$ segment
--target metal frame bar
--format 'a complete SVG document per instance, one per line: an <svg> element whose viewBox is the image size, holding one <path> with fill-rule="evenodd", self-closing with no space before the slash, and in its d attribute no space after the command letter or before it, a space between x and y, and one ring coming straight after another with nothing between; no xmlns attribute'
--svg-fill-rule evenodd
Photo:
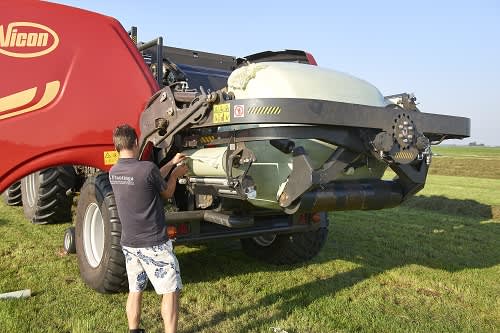
<svg viewBox="0 0 500 333"><path fill-rule="evenodd" d="M279 98L263 98L259 99L250 99L230 100L223 102L230 104L230 119L228 123L221 123L213 122L213 117L208 117L205 122L192 126L193 129L227 125L264 124L298 124L324 126L336 126L377 129L385 130L391 128L397 117L403 114L409 115L414 122L417 130L425 135L431 140L437 139L445 135L449 138L462 138L470 136L470 119L462 117L435 114L404 110L400 108L378 107L322 100ZM250 114L248 110L260 107L276 107L281 110L276 114ZM246 111L244 117L235 118L233 112L235 105L243 106Z"/></svg>
<svg viewBox="0 0 500 333"><path fill-rule="evenodd" d="M210 233L202 233L183 236L178 236L176 243L180 244L194 242L230 238L248 238L268 234L284 234L305 232L315 230L320 226L306 224L304 225L297 225L266 227L243 229L230 229L224 232L218 231Z"/></svg>
<svg viewBox="0 0 500 333"><path fill-rule="evenodd" d="M138 50L142 52L143 51L152 47L156 47L157 76L156 79L160 89L163 85L163 37L159 37L146 43L138 47Z"/></svg>

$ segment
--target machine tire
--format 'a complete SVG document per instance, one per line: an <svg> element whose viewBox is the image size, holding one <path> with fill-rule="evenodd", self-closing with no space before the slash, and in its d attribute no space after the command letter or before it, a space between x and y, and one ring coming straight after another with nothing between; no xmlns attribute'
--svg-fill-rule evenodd
<svg viewBox="0 0 500 333"><path fill-rule="evenodd" d="M63 247L66 253L70 253L72 254L76 253L76 246L75 242L76 238L75 233L75 227L71 227L65 230L64 238Z"/></svg>
<svg viewBox="0 0 500 333"><path fill-rule="evenodd" d="M76 250L81 277L88 286L101 293L113 293L125 290L128 285L125 264L125 259L120 245L121 227L115 200L107 173L103 173L87 178L81 190L76 213Z"/></svg>
<svg viewBox="0 0 500 333"><path fill-rule="evenodd" d="M319 229L311 231L299 233L276 235L274 239L267 244L261 244L264 242L259 242L257 237L251 238L241 239L242 249L247 255L268 263L278 265L284 265L293 264L309 260L316 256L323 247L326 241L328 233L328 223L326 219L326 213L322 213L324 221Z"/></svg>
<svg viewBox="0 0 500 333"><path fill-rule="evenodd" d="M59 166L38 171L25 177L21 181L21 187L23 207L25 216L35 224L47 224L70 221L71 215L72 197L67 195L67 191L75 186L77 177L73 166Z"/></svg>
<svg viewBox="0 0 500 333"><path fill-rule="evenodd" d="M2 193L2 198L6 205L13 206L17 206L22 205L22 203L21 182L19 181L10 186L6 191Z"/></svg>

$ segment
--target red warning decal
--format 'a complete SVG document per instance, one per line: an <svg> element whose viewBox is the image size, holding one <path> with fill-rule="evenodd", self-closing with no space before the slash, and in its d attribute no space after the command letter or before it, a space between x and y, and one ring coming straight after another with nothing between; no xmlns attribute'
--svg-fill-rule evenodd
<svg viewBox="0 0 500 333"><path fill-rule="evenodd" d="M241 118L245 116L244 107L244 105L234 105L234 118Z"/></svg>

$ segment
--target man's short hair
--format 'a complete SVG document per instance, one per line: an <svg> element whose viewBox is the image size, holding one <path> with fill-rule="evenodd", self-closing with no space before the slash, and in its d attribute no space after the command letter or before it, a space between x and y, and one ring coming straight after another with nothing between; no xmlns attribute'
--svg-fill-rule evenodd
<svg viewBox="0 0 500 333"><path fill-rule="evenodd" d="M124 149L127 150L133 150L134 146L137 139L137 135L134 128L127 124L123 124L125 125L120 125L115 128L113 132L113 140L115 147L115 149L119 152Z"/></svg>

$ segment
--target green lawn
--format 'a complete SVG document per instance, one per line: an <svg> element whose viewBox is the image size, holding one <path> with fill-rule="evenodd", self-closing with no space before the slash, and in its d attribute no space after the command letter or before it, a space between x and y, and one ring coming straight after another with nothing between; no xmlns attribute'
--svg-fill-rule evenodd
<svg viewBox="0 0 500 333"><path fill-rule="evenodd" d="M495 213L500 205L500 178L465 177L431 174L424 190L416 197L399 208L370 212L339 212L330 214L330 232L328 241L321 254L307 264L279 267L261 263L243 255L238 241L214 242L192 247L178 246L177 251L185 287L181 297L180 332L434 332L500 332L500 216ZM80 280L75 255L63 255L61 250L63 231L68 225L33 226L23 218L22 208L11 208L0 204L0 292L31 288L34 294L31 298L16 300L0 300L0 328L6 332L127 332L124 310L126 294L101 295L87 288ZM145 294L143 320L148 332L161 332L158 296L151 290Z"/></svg>

